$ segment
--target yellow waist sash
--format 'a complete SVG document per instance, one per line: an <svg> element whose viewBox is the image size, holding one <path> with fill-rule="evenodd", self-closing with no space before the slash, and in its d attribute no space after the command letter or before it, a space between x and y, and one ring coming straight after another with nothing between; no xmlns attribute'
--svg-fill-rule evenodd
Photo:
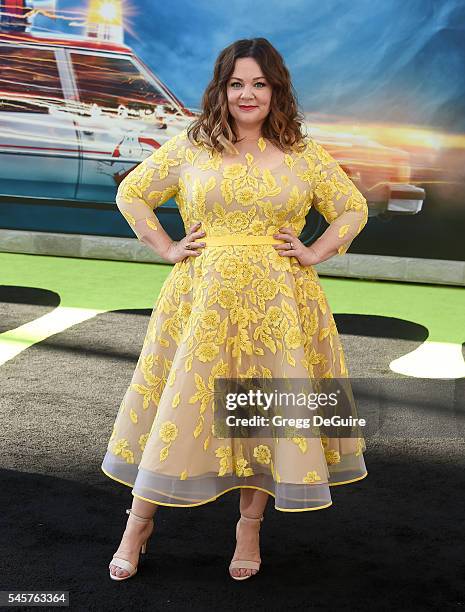
<svg viewBox="0 0 465 612"><path fill-rule="evenodd" d="M287 242L286 240L278 239L270 235L245 235L238 234L234 235L208 236L199 239L199 242L205 242L206 246L219 246L242 245L256 245L277 244L281 244Z"/></svg>

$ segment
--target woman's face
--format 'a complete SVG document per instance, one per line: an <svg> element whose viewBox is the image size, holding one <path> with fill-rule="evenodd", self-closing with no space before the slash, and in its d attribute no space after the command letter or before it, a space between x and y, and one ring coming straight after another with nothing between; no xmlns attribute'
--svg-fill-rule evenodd
<svg viewBox="0 0 465 612"><path fill-rule="evenodd" d="M235 120L237 125L250 128L255 126L259 127L262 124L269 112L272 93L272 88L264 76L259 65L253 58L248 57L237 59L231 76L227 83L227 91L228 107L231 114Z"/></svg>

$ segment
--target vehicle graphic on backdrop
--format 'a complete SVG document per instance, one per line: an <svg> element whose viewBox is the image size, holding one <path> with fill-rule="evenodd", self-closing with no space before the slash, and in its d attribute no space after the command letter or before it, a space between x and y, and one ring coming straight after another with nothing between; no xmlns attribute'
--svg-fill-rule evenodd
<svg viewBox="0 0 465 612"><path fill-rule="evenodd" d="M16 198L38 202L42 199L93 206L106 203L113 208L117 187L126 174L167 140L189 125L198 113L197 109L187 108L176 96L129 47L122 43L121 5L117 0L91 1L89 12L94 14L92 25L87 23L86 35L65 35L52 32L37 34L31 28L27 5L16 0L2 0L0 14L0 198L12 201ZM334 156L368 200L369 215L417 214L421 210L425 194L424 189L410 184L408 153L359 136L330 134L313 122L309 122L308 132ZM170 201L157 211L164 226L176 238L184 235L184 227L175 203ZM306 243L321 233L323 218L311 209L302 238ZM99 13L101 9L102 24L96 24ZM168 212L169 220L163 217Z"/></svg>

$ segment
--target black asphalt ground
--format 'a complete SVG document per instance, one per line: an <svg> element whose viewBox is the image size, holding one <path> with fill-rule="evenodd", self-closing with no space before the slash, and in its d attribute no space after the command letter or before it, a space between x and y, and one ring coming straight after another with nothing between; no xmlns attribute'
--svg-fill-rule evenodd
<svg viewBox="0 0 465 612"><path fill-rule="evenodd" d="M31 347L0 367L1 463L1 515L0 590L69 590L71 611L234 610L452 610L465 608L464 518L465 514L465 448L462 415L465 380L437 382L403 377L390 371L385 364L415 348L425 339L422 328L381 317L335 315L351 375L386 379L386 393L377 413L383 426L366 439L368 477L356 483L332 487L333 506L319 511L295 513L276 512L270 497L261 533L262 566L259 575L242 582L232 581L227 568L234 549L234 529L238 514L239 490L227 493L214 502L188 509L161 507L156 514L156 532L151 540L146 562L135 577L123 582L110 581L107 566L118 545L127 517L125 510L132 502L131 489L106 477L100 467L116 413L139 355L151 310L107 312ZM0 304L2 332L51 310L53 304ZM369 398L360 398L360 416L374 407Z"/></svg>

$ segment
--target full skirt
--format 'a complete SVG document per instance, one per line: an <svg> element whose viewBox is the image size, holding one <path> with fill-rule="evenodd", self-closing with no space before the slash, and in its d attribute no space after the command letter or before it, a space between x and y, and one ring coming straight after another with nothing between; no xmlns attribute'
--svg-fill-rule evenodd
<svg viewBox="0 0 465 612"><path fill-rule="evenodd" d="M240 246L206 249L200 257L189 257L174 265L158 295L149 322L142 349L131 380L118 410L101 468L107 476L130 487L134 496L161 505L187 507L208 503L227 491L244 487L265 491L274 497L275 509L283 511L301 511L321 509L331 505L330 486L355 482L367 476L363 453L366 449L364 437L301 436L256 438L218 437L214 427L214 379L283 379L348 378L344 354L336 325L314 266L302 267L296 258L283 257L268 245ZM357 416L354 401L350 413Z"/></svg>

